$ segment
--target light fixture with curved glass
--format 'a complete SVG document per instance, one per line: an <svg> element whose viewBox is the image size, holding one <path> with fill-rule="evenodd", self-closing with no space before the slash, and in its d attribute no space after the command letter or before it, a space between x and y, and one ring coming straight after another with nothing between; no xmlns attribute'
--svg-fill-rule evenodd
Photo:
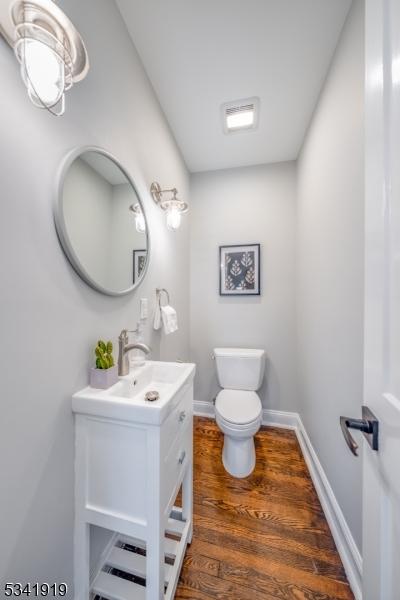
<svg viewBox="0 0 400 600"><path fill-rule="evenodd" d="M51 0L15 0L11 4L7 20L4 10L0 14L3 35L12 47L20 64L21 76L27 88L29 98L36 107L46 109L54 115L59 116L65 112L65 92L69 90L75 82L80 81L86 76L89 68L89 62L85 46L79 33L63 11Z"/></svg>
<svg viewBox="0 0 400 600"><path fill-rule="evenodd" d="M137 204L132 204L129 208L135 215L135 223L136 231L139 233L146 233L146 223L145 218L143 212L139 203L135 203Z"/></svg>
<svg viewBox="0 0 400 600"><path fill-rule="evenodd" d="M160 185L156 182L153 182L150 189L154 201L160 208L166 212L166 221L168 229L175 231L179 229L181 222L182 214L188 212L188 204L177 197L178 192L176 188L162 190ZM163 198L163 195L168 193L173 195L169 198Z"/></svg>

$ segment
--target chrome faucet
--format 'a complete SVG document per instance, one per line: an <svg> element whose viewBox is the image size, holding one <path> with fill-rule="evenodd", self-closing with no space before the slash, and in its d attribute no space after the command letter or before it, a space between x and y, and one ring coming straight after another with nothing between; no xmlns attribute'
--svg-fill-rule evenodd
<svg viewBox="0 0 400 600"><path fill-rule="evenodd" d="M118 366L118 376L124 376L129 374L129 368L128 351L136 349L143 351L147 356L151 351L150 347L145 344L140 342L128 344L128 330L123 329L120 334L118 339L119 341Z"/></svg>

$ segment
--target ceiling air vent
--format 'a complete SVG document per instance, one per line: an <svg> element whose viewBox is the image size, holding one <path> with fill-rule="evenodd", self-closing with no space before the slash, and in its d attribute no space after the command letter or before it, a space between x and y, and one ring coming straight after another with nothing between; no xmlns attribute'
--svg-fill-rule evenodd
<svg viewBox="0 0 400 600"><path fill-rule="evenodd" d="M231 133L246 130L254 129L257 127L259 118L259 98L255 97L231 102L222 105L222 109L223 129L225 133Z"/></svg>

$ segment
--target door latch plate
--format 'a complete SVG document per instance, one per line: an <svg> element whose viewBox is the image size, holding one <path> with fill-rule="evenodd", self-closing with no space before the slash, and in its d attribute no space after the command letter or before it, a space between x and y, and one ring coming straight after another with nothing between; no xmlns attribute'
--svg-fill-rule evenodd
<svg viewBox="0 0 400 600"><path fill-rule="evenodd" d="M379 447L379 422L377 418L367 406L362 406L362 419L370 424L370 432L362 431L364 436L373 450L378 451Z"/></svg>

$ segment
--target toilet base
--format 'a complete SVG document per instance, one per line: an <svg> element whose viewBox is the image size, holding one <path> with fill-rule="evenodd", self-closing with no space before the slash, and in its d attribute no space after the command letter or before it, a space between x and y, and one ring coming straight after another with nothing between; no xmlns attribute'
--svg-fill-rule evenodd
<svg viewBox="0 0 400 600"><path fill-rule="evenodd" d="M255 467L256 459L254 441L254 437L253 436L246 438L235 438L225 434L224 437L224 443L222 456L222 460L225 470L234 477L239 478L245 478L251 474Z"/></svg>

